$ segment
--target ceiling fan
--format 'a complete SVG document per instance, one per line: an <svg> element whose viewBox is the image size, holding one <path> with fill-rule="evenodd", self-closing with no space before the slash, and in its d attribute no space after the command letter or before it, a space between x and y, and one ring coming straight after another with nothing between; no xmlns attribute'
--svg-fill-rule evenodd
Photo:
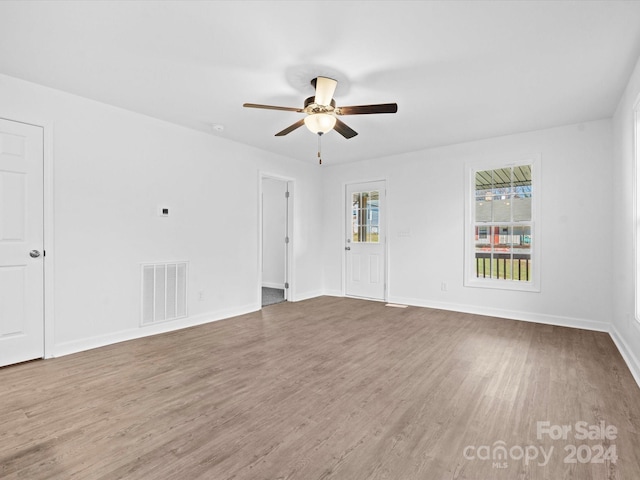
<svg viewBox="0 0 640 480"><path fill-rule="evenodd" d="M243 103L244 107L298 112L299 113L307 113L305 117L279 132L274 136L283 136L288 134L305 124L311 132L321 135L333 129L348 140L358 134L336 116L388 113L397 113L397 103L391 103L353 106L337 107L333 96L338 82L331 78L319 76L310 81L315 90L315 95L305 99L303 108L285 107L248 103Z"/></svg>

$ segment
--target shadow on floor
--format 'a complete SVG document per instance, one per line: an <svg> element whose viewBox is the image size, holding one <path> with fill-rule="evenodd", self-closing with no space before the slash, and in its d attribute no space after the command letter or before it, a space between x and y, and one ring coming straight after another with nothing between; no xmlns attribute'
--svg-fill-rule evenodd
<svg viewBox="0 0 640 480"><path fill-rule="evenodd" d="M284 302L285 301L284 294L284 289L278 289L274 288L262 287L262 307L266 306Z"/></svg>

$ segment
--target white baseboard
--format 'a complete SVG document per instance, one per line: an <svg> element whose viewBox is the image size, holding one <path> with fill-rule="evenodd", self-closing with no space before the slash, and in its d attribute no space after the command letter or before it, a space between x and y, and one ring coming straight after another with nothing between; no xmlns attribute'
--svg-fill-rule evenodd
<svg viewBox="0 0 640 480"><path fill-rule="evenodd" d="M341 290L325 290L323 294L323 295L327 296L338 297L343 297L345 296Z"/></svg>
<svg viewBox="0 0 640 480"><path fill-rule="evenodd" d="M263 287L280 289L284 289L284 285L283 283L271 282L263 282L262 285Z"/></svg>
<svg viewBox="0 0 640 480"><path fill-rule="evenodd" d="M289 301L296 302L305 300L322 296L326 295L323 291L318 290L316 291L304 292L300 293L296 292L295 298L289 300Z"/></svg>
<svg viewBox="0 0 640 480"><path fill-rule="evenodd" d="M259 304L251 304L240 307L222 310L155 324L142 326L135 328L107 334L68 342L64 342L54 346L52 357L58 357L105 346L121 342L168 332L221 320L257 311L261 308Z"/></svg>
<svg viewBox="0 0 640 480"><path fill-rule="evenodd" d="M639 360L624 339L619 333L614 325L611 325L609 333L611 337L628 367L638 386L640 387L640 362Z"/></svg>
<svg viewBox="0 0 640 480"><path fill-rule="evenodd" d="M532 322L551 325L583 329L604 332L609 332L610 325L606 322L553 315L543 314L521 311L457 304L400 297L390 297L387 302L402 304L474 314Z"/></svg>

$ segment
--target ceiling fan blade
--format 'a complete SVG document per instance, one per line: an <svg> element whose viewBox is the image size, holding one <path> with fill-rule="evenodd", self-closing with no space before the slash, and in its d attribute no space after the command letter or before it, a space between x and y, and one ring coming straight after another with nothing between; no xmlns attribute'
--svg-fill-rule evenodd
<svg viewBox="0 0 640 480"><path fill-rule="evenodd" d="M303 125L304 125L304 119L302 119L281 131L275 134L275 136L282 136L286 135L291 132Z"/></svg>
<svg viewBox="0 0 640 480"><path fill-rule="evenodd" d="M335 109L335 113L339 115L350 115L369 114L392 113L397 113L397 103L388 103L386 104L363 105L357 106L353 106L339 107Z"/></svg>
<svg viewBox="0 0 640 480"><path fill-rule="evenodd" d="M333 79L319 76L315 80L315 103L319 105L326 106L330 105L337 85L337 81Z"/></svg>
<svg viewBox="0 0 640 480"><path fill-rule="evenodd" d="M359 134L356 132L339 119L336 119L336 123L334 127L334 130L343 136L344 138L349 139Z"/></svg>
<svg viewBox="0 0 640 480"><path fill-rule="evenodd" d="M253 108L266 109L275 110L290 111L302 113L304 110L300 108L288 107L275 106L250 103L244 103L242 107Z"/></svg>

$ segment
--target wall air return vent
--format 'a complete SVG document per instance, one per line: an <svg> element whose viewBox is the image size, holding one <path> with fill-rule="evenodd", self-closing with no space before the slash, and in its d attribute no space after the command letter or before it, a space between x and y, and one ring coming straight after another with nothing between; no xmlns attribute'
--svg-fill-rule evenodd
<svg viewBox="0 0 640 480"><path fill-rule="evenodd" d="M186 301L187 262L173 262L142 265L142 324L146 325L179 318L187 316Z"/></svg>

